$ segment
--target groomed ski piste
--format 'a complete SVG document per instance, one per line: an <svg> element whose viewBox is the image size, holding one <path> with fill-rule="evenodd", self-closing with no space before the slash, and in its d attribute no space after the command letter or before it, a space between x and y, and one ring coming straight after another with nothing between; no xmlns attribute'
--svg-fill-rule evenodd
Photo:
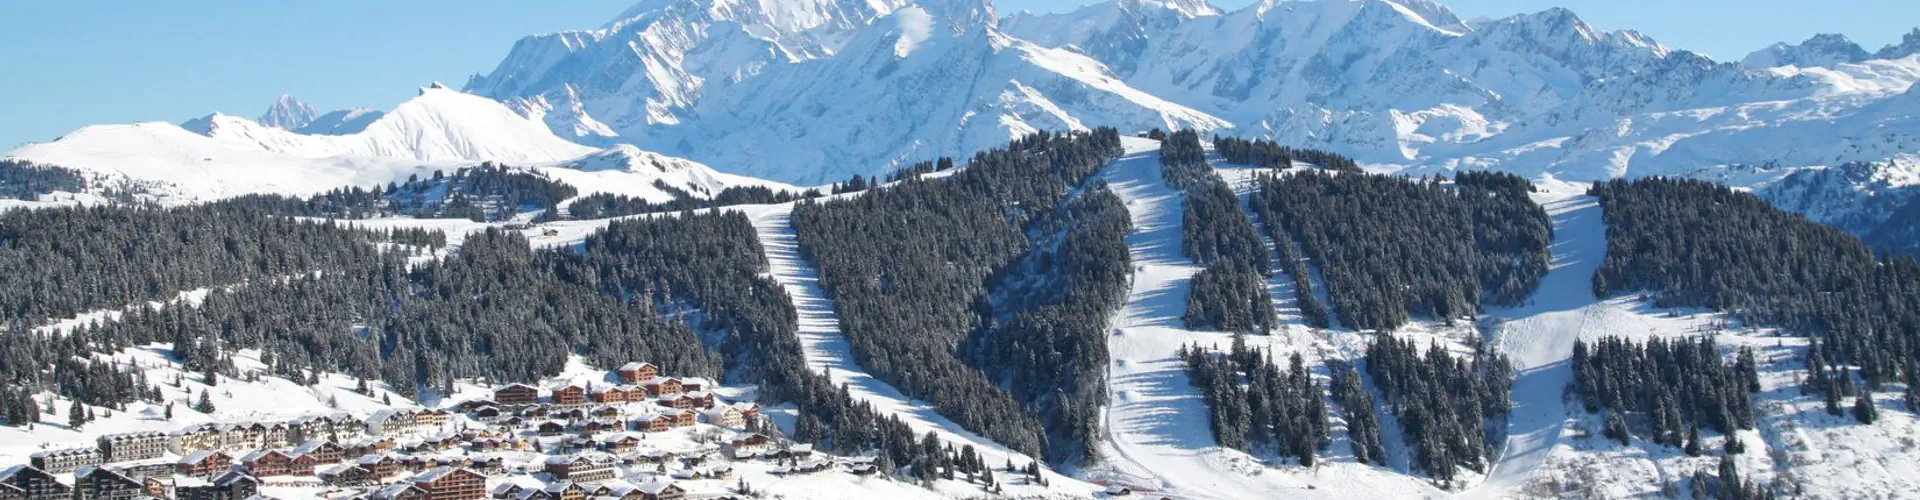
<svg viewBox="0 0 1920 500"><path fill-rule="evenodd" d="M798 336L809 368L815 372L828 374L835 383L845 383L854 399L870 403L877 412L899 416L918 435L932 430L943 440L957 446L970 443L988 464L1002 464L1010 458L1017 464L1032 462L1033 458L1011 450L962 427L939 413L930 403L909 398L893 386L872 376L855 359L832 302L819 283L819 270L803 256L791 220L794 203L741 207L751 220L770 265L771 275L787 292L798 314ZM1089 497L1101 488L1048 470L1045 474L1050 485L1045 487L1005 483L1007 494L1016 496L1049 493ZM962 497L981 495L976 486L959 490L942 490L947 494Z"/></svg>
<svg viewBox="0 0 1920 500"><path fill-rule="evenodd" d="M1182 345L1195 344L1224 349L1232 343L1231 333L1187 330L1181 320L1192 276L1201 269L1181 253L1183 194L1167 187L1160 174L1159 142L1123 137L1126 154L1104 173L1110 189L1126 203L1134 226L1126 240L1134 268L1133 281L1126 303L1110 323L1109 405L1103 413L1106 438L1099 449L1101 461L1080 472L1091 481L1125 486L1150 497L1193 499L1304 498L1413 498L1443 496L1447 493L1396 470L1357 464L1352 459L1337 421L1335 440L1316 467L1306 468L1284 460L1269 461L1218 445L1209 431L1208 410L1175 353ZM1270 350L1281 358L1300 351L1320 373L1317 352L1340 351L1325 342L1323 335L1300 324L1296 313L1283 331L1267 336L1247 336L1248 346ZM1275 297L1276 307L1290 307L1291 293ZM1231 182L1244 183L1250 176L1223 175ZM1350 332L1337 335L1358 337Z"/></svg>

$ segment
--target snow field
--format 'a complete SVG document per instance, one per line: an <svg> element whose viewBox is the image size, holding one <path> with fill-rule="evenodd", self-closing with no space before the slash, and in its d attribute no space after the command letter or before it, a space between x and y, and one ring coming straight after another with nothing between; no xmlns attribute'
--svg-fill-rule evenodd
<svg viewBox="0 0 1920 500"><path fill-rule="evenodd" d="M1089 480L1130 486L1174 498L1217 499L1264 498L1409 498L1443 494L1420 480L1391 470L1354 464L1341 443L1333 444L1318 467L1304 468L1281 461L1270 463L1243 452L1222 448L1211 437L1205 404L1190 382L1176 350L1188 343L1225 349L1233 340L1229 333L1186 330L1181 319L1192 275L1201 270L1181 253L1183 194L1168 188L1161 179L1157 142L1125 137L1126 155L1105 172L1109 186L1127 205L1135 230L1126 237L1135 271L1127 303L1111 322L1109 381L1110 403L1103 416L1108 438L1099 450L1105 461L1081 472ZM1337 353L1346 348L1335 344L1337 337L1310 330L1295 319L1273 336L1248 336L1249 346L1272 349L1277 358L1299 351L1316 366L1320 353ZM1222 172L1230 182L1243 185L1250 175ZM1291 293L1275 296L1276 303L1292 299Z"/></svg>

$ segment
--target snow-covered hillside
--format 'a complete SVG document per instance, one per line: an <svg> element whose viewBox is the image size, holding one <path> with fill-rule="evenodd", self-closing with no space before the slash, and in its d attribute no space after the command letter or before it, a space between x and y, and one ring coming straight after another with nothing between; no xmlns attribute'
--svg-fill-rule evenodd
<svg viewBox="0 0 1920 500"><path fill-rule="evenodd" d="M490 161L528 169L575 187L583 195L611 192L664 203L676 195L659 184L703 198L731 186L758 186L797 191L793 186L718 172L702 164L621 145L598 151L554 136L541 123L522 117L499 102L434 85L389 112L347 110L296 120L284 116L299 115L306 105L283 98L266 116L303 126L298 132L231 115L215 114L178 126L165 123L89 126L54 141L22 147L6 156L84 171L108 181L105 185L134 188L168 204L201 201L255 193L305 195L347 186L370 187Z"/></svg>

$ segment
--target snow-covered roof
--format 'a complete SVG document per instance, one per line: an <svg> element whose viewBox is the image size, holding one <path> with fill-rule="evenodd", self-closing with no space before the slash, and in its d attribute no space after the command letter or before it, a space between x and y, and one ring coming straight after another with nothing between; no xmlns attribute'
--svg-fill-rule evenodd
<svg viewBox="0 0 1920 500"><path fill-rule="evenodd" d="M630 362L623 365L618 369L621 371L633 371L641 369L644 367L648 367L655 366L650 363L642 362Z"/></svg>
<svg viewBox="0 0 1920 500"><path fill-rule="evenodd" d="M225 455L221 452L216 450L201 450L190 453L180 459L175 463L184 465L198 463L216 455Z"/></svg>
<svg viewBox="0 0 1920 500"><path fill-rule="evenodd" d="M666 480L655 479L636 485L636 489L648 495L657 495L675 487L674 482Z"/></svg>
<svg viewBox="0 0 1920 500"><path fill-rule="evenodd" d="M416 475L409 480L414 483L431 482L440 479L461 470L459 468L447 466L439 466Z"/></svg>

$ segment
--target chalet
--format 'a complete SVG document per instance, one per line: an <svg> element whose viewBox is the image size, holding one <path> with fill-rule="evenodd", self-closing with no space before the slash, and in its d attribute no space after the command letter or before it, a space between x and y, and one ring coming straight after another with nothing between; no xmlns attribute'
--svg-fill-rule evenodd
<svg viewBox="0 0 1920 500"><path fill-rule="evenodd" d="M793 443L788 446L787 450L792 458L804 460L811 457L813 452L813 445L808 443Z"/></svg>
<svg viewBox="0 0 1920 500"><path fill-rule="evenodd" d="M714 407L716 403L715 397L712 393L704 391L690 391L686 394L694 400L694 406L701 409L710 409Z"/></svg>
<svg viewBox="0 0 1920 500"><path fill-rule="evenodd" d="M735 429L745 427L745 420L743 415L738 409L731 406L723 406L706 411L706 419L708 424L726 428Z"/></svg>
<svg viewBox="0 0 1920 500"><path fill-rule="evenodd" d="M678 379L670 377L658 378L647 381L643 384L651 397L655 397L682 392L682 384Z"/></svg>
<svg viewBox="0 0 1920 500"><path fill-rule="evenodd" d="M757 417L760 411L760 407L757 403L747 402L739 402L731 405L741 411L744 418L751 419Z"/></svg>
<svg viewBox="0 0 1920 500"><path fill-rule="evenodd" d="M772 444L772 438L764 434L758 433L752 433L745 436L731 440L728 444L730 449L737 450L741 450L755 453L766 450Z"/></svg>
<svg viewBox="0 0 1920 500"><path fill-rule="evenodd" d="M647 387L640 385L623 385L620 388L627 392L627 401L633 402L646 401L651 395Z"/></svg>
<svg viewBox="0 0 1920 500"><path fill-rule="evenodd" d="M690 427L696 424L696 415L693 411L684 409L678 411L673 414L675 422L674 427Z"/></svg>
<svg viewBox="0 0 1920 500"><path fill-rule="evenodd" d="M364 423L369 434L388 437L400 437L414 434L419 427L418 412L404 409L382 409L369 416Z"/></svg>
<svg viewBox="0 0 1920 500"><path fill-rule="evenodd" d="M291 467L291 457L281 452L274 450L263 450L249 453L242 456L241 461L242 466L252 475L256 477L267 477L289 475Z"/></svg>
<svg viewBox="0 0 1920 500"><path fill-rule="evenodd" d="M611 480L616 476L615 461L612 457L597 453L584 453L579 455L550 457L545 463L545 471L556 478L577 482L590 482Z"/></svg>
<svg viewBox="0 0 1920 500"><path fill-rule="evenodd" d="M464 468L446 467L442 466L419 474L409 480L412 484L427 492L426 500L476 500L486 497L486 477Z"/></svg>
<svg viewBox="0 0 1920 500"><path fill-rule="evenodd" d="M624 454L629 453L637 449L641 441L639 438L633 435L623 433L610 435L605 437L600 440L602 450L614 454Z"/></svg>
<svg viewBox="0 0 1920 500"><path fill-rule="evenodd" d="M176 474L192 477L211 477L227 470L232 466L232 458L223 452L211 450L204 450L188 454L175 462Z"/></svg>
<svg viewBox="0 0 1920 500"><path fill-rule="evenodd" d="M549 420L538 425L537 430L538 435L545 437L557 436L565 433L566 427L565 423L558 421Z"/></svg>
<svg viewBox="0 0 1920 500"><path fill-rule="evenodd" d="M67 449L43 451L31 454L29 458L29 464L36 468L51 474L57 474L75 471L82 467L99 465L103 462L101 452L95 448L73 448Z"/></svg>
<svg viewBox="0 0 1920 500"><path fill-rule="evenodd" d="M315 475L316 470L322 464L314 455L299 453L291 453L287 455L289 457L288 468L289 475L306 477Z"/></svg>
<svg viewBox="0 0 1920 500"><path fill-rule="evenodd" d="M16 465L0 470L0 483L10 487L9 491L26 500L68 500L72 494L71 488L61 482L52 474L28 465Z"/></svg>
<svg viewBox="0 0 1920 500"><path fill-rule="evenodd" d="M578 408L567 409L553 414L552 418L565 419L571 421L577 421L585 419L588 415L588 414L585 410Z"/></svg>
<svg viewBox="0 0 1920 500"><path fill-rule="evenodd" d="M224 433L214 425L201 425L178 430L170 435L170 444L174 452L184 455L199 451L217 450L224 448Z"/></svg>
<svg viewBox="0 0 1920 500"><path fill-rule="evenodd" d="M262 447L269 448L278 448L287 446L289 442L289 428L283 423L255 423L248 432L257 434Z"/></svg>
<svg viewBox="0 0 1920 500"><path fill-rule="evenodd" d="M103 435L96 439L97 445L101 453L103 462L110 463L152 459L162 457L167 450L169 438L167 434L153 431Z"/></svg>
<svg viewBox="0 0 1920 500"><path fill-rule="evenodd" d="M555 387L551 391L551 400L553 404L560 405L578 405L586 403L586 390L582 387L575 385L566 385Z"/></svg>
<svg viewBox="0 0 1920 500"><path fill-rule="evenodd" d="M499 408L495 406L484 406L474 410L472 414L474 418L483 421L491 422L499 419L503 415L503 411Z"/></svg>
<svg viewBox="0 0 1920 500"><path fill-rule="evenodd" d="M505 462L503 458L498 456L487 456L472 461L472 469L484 475L497 475L505 472Z"/></svg>
<svg viewBox="0 0 1920 500"><path fill-rule="evenodd" d="M452 411L463 413L472 412L480 408L488 406L498 406L498 403L489 399L469 399L457 403L450 407Z"/></svg>
<svg viewBox="0 0 1920 500"><path fill-rule="evenodd" d="M319 470L315 474L324 484L339 487L357 487L375 484L379 481L370 470L359 467L355 464L340 464Z"/></svg>
<svg viewBox="0 0 1920 500"><path fill-rule="evenodd" d="M89 500L131 500L145 496L145 484L119 472L98 466L88 466L75 471L75 483L73 489L78 493L77 497Z"/></svg>
<svg viewBox="0 0 1920 500"><path fill-rule="evenodd" d="M550 415L550 410L544 406L534 406L530 407L524 408L519 412L519 416L526 418L535 419L545 418Z"/></svg>
<svg viewBox="0 0 1920 500"><path fill-rule="evenodd" d="M113 465L114 470L135 480L158 477L171 477L175 472L174 464L169 461L153 459L141 462Z"/></svg>
<svg viewBox="0 0 1920 500"><path fill-rule="evenodd" d="M677 423L676 417L672 415L660 414L655 414L646 421L646 430L650 432L665 432L672 429Z"/></svg>
<svg viewBox="0 0 1920 500"><path fill-rule="evenodd" d="M583 424L578 427L582 435L589 435L607 432L622 430L623 426L616 421L591 420Z"/></svg>
<svg viewBox="0 0 1920 500"><path fill-rule="evenodd" d="M676 393L658 398L656 402L659 406L678 409L693 409L699 401L685 393Z"/></svg>
<svg viewBox="0 0 1920 500"><path fill-rule="evenodd" d="M726 463L718 463L706 468L702 473L706 477L712 479L731 479L733 474L733 470L732 466Z"/></svg>
<svg viewBox="0 0 1920 500"><path fill-rule="evenodd" d="M217 423L213 425L223 434L222 449L237 449L258 448L259 445L254 436L249 434L249 425L244 423Z"/></svg>
<svg viewBox="0 0 1920 500"><path fill-rule="evenodd" d="M402 468L401 464L394 456L374 454L359 457L356 461L357 466L366 470L376 478L386 478L399 473Z"/></svg>
<svg viewBox="0 0 1920 500"><path fill-rule="evenodd" d="M427 409L416 413L416 424L420 429L437 430L445 426L451 420L451 413L440 409Z"/></svg>
<svg viewBox="0 0 1920 500"><path fill-rule="evenodd" d="M430 495L427 491L414 484L399 483L384 486L362 497L366 500L427 500Z"/></svg>
<svg viewBox="0 0 1920 500"><path fill-rule="evenodd" d="M618 407L610 406L604 406L595 409L588 414L597 418L610 418L620 416L622 412Z"/></svg>
<svg viewBox="0 0 1920 500"><path fill-rule="evenodd" d="M340 446L346 451L345 456L351 457L364 455L385 453L393 450L397 446L397 442L392 438L363 438L344 443Z"/></svg>
<svg viewBox="0 0 1920 500"><path fill-rule="evenodd" d="M196 478L175 478L175 500L241 500L251 498L258 494L260 483L258 479L240 472L230 471L216 476L210 480L203 480Z"/></svg>
<svg viewBox="0 0 1920 500"><path fill-rule="evenodd" d="M637 485L636 490L642 495L638 498L646 500L678 500L686 497L686 491L670 481L655 480Z"/></svg>
<svg viewBox="0 0 1920 500"><path fill-rule="evenodd" d="M502 405L530 405L537 402L539 390L533 386L515 383L501 388L494 391L494 401Z"/></svg>
<svg viewBox="0 0 1920 500"><path fill-rule="evenodd" d="M9 484L0 483L0 500L24 500L27 494L19 488Z"/></svg>
<svg viewBox="0 0 1920 500"><path fill-rule="evenodd" d="M681 390L687 392L696 392L703 391L707 388L713 385L709 380L699 377L680 378Z"/></svg>
<svg viewBox="0 0 1920 500"><path fill-rule="evenodd" d="M329 464L338 463L347 457L346 449L331 441L323 440L310 440L293 449L294 453L310 456L318 464Z"/></svg>
<svg viewBox="0 0 1920 500"><path fill-rule="evenodd" d="M656 366L650 363L640 362L631 362L622 366L618 369L619 377L622 382L630 384L644 382L652 379L657 376L658 370Z"/></svg>
<svg viewBox="0 0 1920 500"><path fill-rule="evenodd" d="M580 485L571 481L563 480L557 480L549 483L541 490L553 500L584 500L586 497L585 489Z"/></svg>
<svg viewBox="0 0 1920 500"><path fill-rule="evenodd" d="M627 393L625 389L617 386L609 386L594 390L590 394L592 401L599 403L621 403L627 401Z"/></svg>

